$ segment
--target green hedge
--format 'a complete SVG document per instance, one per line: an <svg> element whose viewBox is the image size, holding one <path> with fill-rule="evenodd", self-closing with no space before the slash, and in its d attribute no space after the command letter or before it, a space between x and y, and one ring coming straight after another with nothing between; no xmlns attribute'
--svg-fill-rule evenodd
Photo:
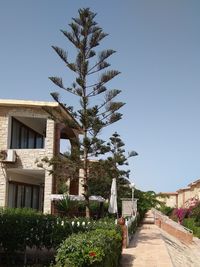
<svg viewBox="0 0 200 267"><path fill-rule="evenodd" d="M58 247L62 240L72 234L73 230L70 222L65 219L49 215L45 215L37 213L32 210L24 209L0 209L0 248L2 248L4 252L8 253L12 253L16 251L24 251L28 245L29 248L35 247L40 249L44 247L48 249Z"/></svg>
<svg viewBox="0 0 200 267"><path fill-rule="evenodd" d="M104 234L104 230L108 232L107 242L109 237L109 233L113 233L116 232L117 237L119 233L119 230L114 223L114 219L102 219L97 221L89 220L85 218L81 218L71 219L42 214L30 209L0 209L0 252L4 252L4 260L9 264L15 264L19 255L20 254L24 255L24 261L26 256L27 247L37 249L57 249L64 240L73 234L81 233L89 238L90 238L89 232L100 231L102 235L98 234L98 238Z"/></svg>
<svg viewBox="0 0 200 267"><path fill-rule="evenodd" d="M114 221L109 219L105 220L94 221L90 221L85 218L68 219L49 215L42 214L30 209L0 209L0 250L9 256L10 255L14 256L15 252L25 253L27 247L32 248L40 249L44 248L51 249L57 249L61 242L74 233L84 232L94 230L97 228L101 229L113 229L114 225Z"/></svg>
<svg viewBox="0 0 200 267"><path fill-rule="evenodd" d="M105 229L98 229L83 233L75 234L72 235L63 242L60 247L57 251L56 259L56 263L55 267L113 267L117 267L121 256L122 246L122 238L121 231L116 228L110 226Z"/></svg>

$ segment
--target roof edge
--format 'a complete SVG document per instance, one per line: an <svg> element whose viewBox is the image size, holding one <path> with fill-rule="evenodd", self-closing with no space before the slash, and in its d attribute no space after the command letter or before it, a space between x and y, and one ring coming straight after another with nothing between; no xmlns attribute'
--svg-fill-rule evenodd
<svg viewBox="0 0 200 267"><path fill-rule="evenodd" d="M38 101L26 100L22 100L6 99L0 99L0 107L1 105L4 106L32 106L41 107L45 106L52 107L57 107L60 105L56 102L44 101Z"/></svg>

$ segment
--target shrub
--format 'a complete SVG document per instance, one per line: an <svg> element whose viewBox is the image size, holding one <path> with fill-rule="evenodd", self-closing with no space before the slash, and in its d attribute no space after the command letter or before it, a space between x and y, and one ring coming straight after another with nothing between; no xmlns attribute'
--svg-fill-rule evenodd
<svg viewBox="0 0 200 267"><path fill-rule="evenodd" d="M175 221L178 222L180 222L182 224L183 221L186 217L187 219L190 213L190 209L182 208L175 208L172 212L170 218Z"/></svg>
<svg viewBox="0 0 200 267"><path fill-rule="evenodd" d="M131 222L128 227L128 234L130 237L131 239L134 234L137 228L138 221L139 217L137 216L135 219L131 220Z"/></svg>
<svg viewBox="0 0 200 267"><path fill-rule="evenodd" d="M167 216L170 216L172 213L174 209L174 208L163 205L161 205L161 207L159 209L161 212Z"/></svg>
<svg viewBox="0 0 200 267"><path fill-rule="evenodd" d="M182 223L182 222L185 217L186 212L185 209L180 208L176 210L176 215L178 219L178 221Z"/></svg>
<svg viewBox="0 0 200 267"><path fill-rule="evenodd" d="M15 262L16 258L19 253L23 253L25 258L26 247L37 249L43 249L41 248L51 249L57 249L63 240L64 240L72 234L90 231L93 231L98 228L98 229L115 230L114 220L108 219L99 220L99 221L89 220L85 218L68 219L49 215L42 214L30 209L0 209L0 250L5 253L5 255L7 258L7 263L11 266L10 261Z"/></svg>
<svg viewBox="0 0 200 267"><path fill-rule="evenodd" d="M101 218L105 216L108 216L108 207L109 203L101 203L94 201L90 201L90 212L91 217L97 219ZM82 215L82 213L85 217L85 211L86 203L83 201L78 201L76 207L79 214Z"/></svg>
<svg viewBox="0 0 200 267"><path fill-rule="evenodd" d="M188 228L192 230L194 235L199 238L200 238L200 226L199 228L197 221L196 223L195 218L188 218L183 220L183 225Z"/></svg>
<svg viewBox="0 0 200 267"><path fill-rule="evenodd" d="M31 209L5 209L1 208L0 211L0 246L5 252L24 251L27 245L29 248L35 247L40 249L44 247L48 249L53 248L57 248L63 240L73 233L83 232L90 230L94 230L98 227L99 228L113 229L114 225L114 221L109 219L94 221L83 218L70 219L58 217L50 215L46 215L35 211Z"/></svg>
<svg viewBox="0 0 200 267"><path fill-rule="evenodd" d="M120 259L122 247L122 236L120 231L115 226L115 229L98 229L83 233L75 234L72 235L63 242L57 252L56 261L56 267L109 267L117 267Z"/></svg>
<svg viewBox="0 0 200 267"><path fill-rule="evenodd" d="M197 205L192 209L190 213L190 217L195 218L195 220L199 225L200 227L200 202L198 203L197 204Z"/></svg>
<svg viewBox="0 0 200 267"><path fill-rule="evenodd" d="M69 212L74 209L78 202L70 199L69 195L64 195L63 199L58 200L56 203L56 207L58 211L61 215L65 215L63 216L69 215Z"/></svg>
<svg viewBox="0 0 200 267"><path fill-rule="evenodd" d="M0 246L5 253L13 253L16 251L24 251L28 245L29 248L35 247L40 249L44 247L48 249L53 248L57 248L64 238L68 237L73 232L72 229L71 223L65 219L57 217L50 215L45 215L34 211L30 209L0 209Z"/></svg>

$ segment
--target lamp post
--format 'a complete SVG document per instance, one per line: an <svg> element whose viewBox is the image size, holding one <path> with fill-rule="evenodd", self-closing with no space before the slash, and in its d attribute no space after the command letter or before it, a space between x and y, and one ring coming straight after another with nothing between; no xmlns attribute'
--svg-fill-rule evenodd
<svg viewBox="0 0 200 267"><path fill-rule="evenodd" d="M129 184L129 185L132 190L132 216L133 214L133 210L135 214L137 211L137 205L135 210L134 192L135 188L135 184L133 182ZM136 152L136 151L132 151L129 155L129 157L132 157L140 155ZM136 202L137 204L137 199Z"/></svg>
<svg viewBox="0 0 200 267"><path fill-rule="evenodd" d="M135 184L133 182L129 184L129 185L132 190L132 214L133 216L134 206L134 196Z"/></svg>
<svg viewBox="0 0 200 267"><path fill-rule="evenodd" d="M125 216L129 215L128 216L132 215L133 217L133 211L135 215L137 211L137 199L135 203L134 195L135 185L133 182L131 184L130 180L126 179L127 183L123 186L129 187L132 191L132 198L122 198L122 215ZM136 156L138 156L138 153L135 151L131 151L128 156L128 158ZM135 204L136 202L136 206Z"/></svg>

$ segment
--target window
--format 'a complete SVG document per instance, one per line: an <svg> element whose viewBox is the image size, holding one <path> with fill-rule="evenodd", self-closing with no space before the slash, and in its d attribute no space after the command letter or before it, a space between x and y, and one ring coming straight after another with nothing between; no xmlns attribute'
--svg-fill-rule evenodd
<svg viewBox="0 0 200 267"><path fill-rule="evenodd" d="M17 185L17 189L16 193L17 192L16 196L17 198L16 207L18 208L25 207L24 202L24 194L25 196L24 192L25 194L24 189L24 185Z"/></svg>
<svg viewBox="0 0 200 267"><path fill-rule="evenodd" d="M10 182L9 184L8 201L8 207L13 208L24 208L22 207L37 209L38 211L39 207L39 190L40 190L39 186L35 185L23 184L14 182Z"/></svg>
<svg viewBox="0 0 200 267"><path fill-rule="evenodd" d="M11 139L11 148L16 149L32 149L36 148L41 149L39 148L44 148L44 136L25 125L16 119L14 118L12 118L12 122Z"/></svg>
<svg viewBox="0 0 200 267"><path fill-rule="evenodd" d="M16 187L14 186L15 185L10 183L9 185L9 189L8 202L8 206L11 207L15 207L15 201L16 191Z"/></svg>

